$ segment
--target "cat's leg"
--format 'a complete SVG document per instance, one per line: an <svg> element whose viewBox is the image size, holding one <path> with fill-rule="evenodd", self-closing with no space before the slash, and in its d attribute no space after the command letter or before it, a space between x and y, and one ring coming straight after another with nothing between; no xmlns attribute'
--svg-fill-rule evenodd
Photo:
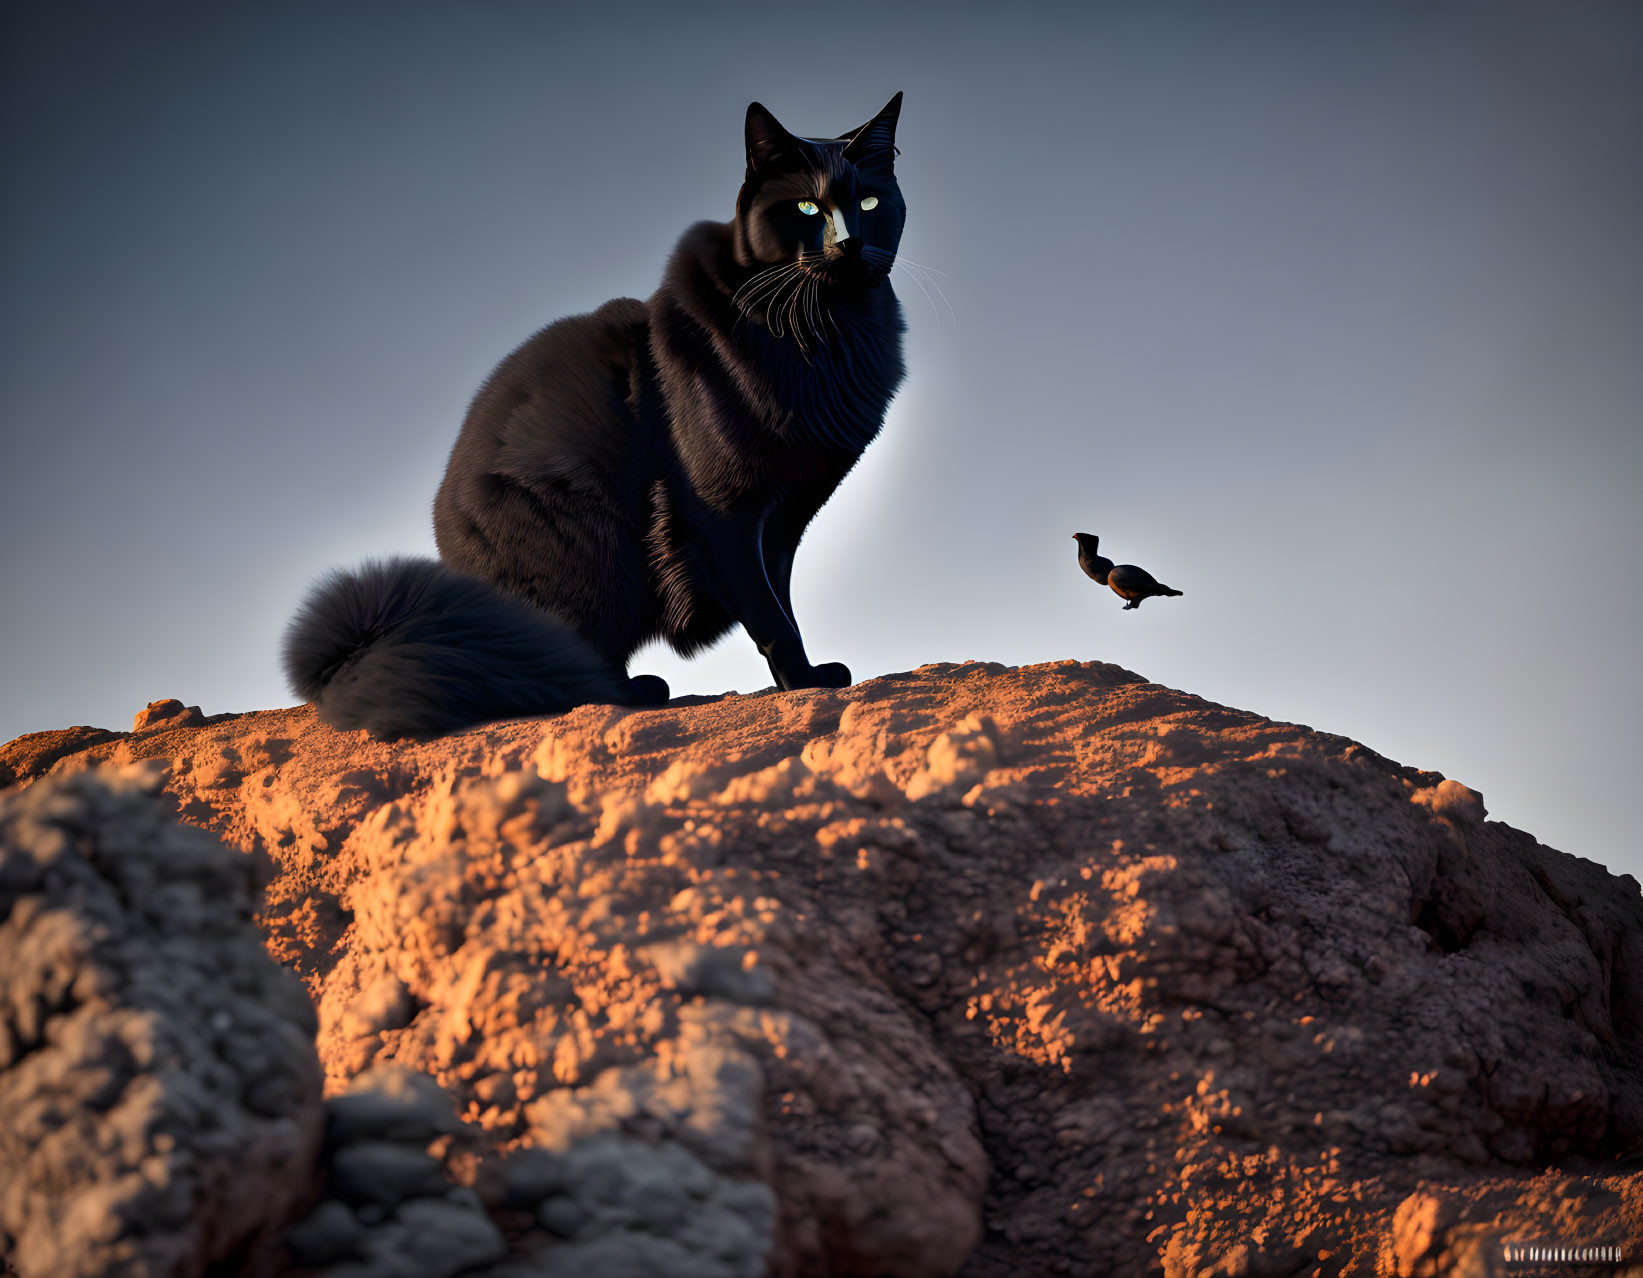
<svg viewBox="0 0 1643 1278"><path fill-rule="evenodd" d="M763 554L763 517L721 517L710 520L698 535L724 606L744 627L765 658L778 687L785 689L846 686L850 672L837 662L813 667L805 653L802 638L768 575Z"/></svg>
<svg viewBox="0 0 1643 1278"><path fill-rule="evenodd" d="M798 537L803 528L788 529L777 513L767 522L762 539L762 545L767 576L779 603L797 631L796 615L791 600L791 578ZM817 686L838 687L848 686L852 681L849 668L840 662L824 662L813 667L817 678Z"/></svg>
<svg viewBox="0 0 1643 1278"><path fill-rule="evenodd" d="M779 539L772 538L767 530L763 543L764 561L767 577L779 603L796 628L795 612L791 600L791 579L794 551L777 544Z"/></svg>
<svg viewBox="0 0 1643 1278"><path fill-rule="evenodd" d="M776 549L765 558L767 574L774 593L786 616L792 621L795 615L791 599L790 586L794 551L790 549ZM840 662L824 662L812 666L812 683L806 686L835 687L847 687L853 680L848 666ZM797 634L796 619L792 624Z"/></svg>

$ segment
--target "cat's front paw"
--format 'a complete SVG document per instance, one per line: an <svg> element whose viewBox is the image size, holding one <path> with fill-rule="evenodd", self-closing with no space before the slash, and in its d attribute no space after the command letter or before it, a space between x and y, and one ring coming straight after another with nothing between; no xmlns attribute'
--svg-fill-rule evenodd
<svg viewBox="0 0 1643 1278"><path fill-rule="evenodd" d="M852 682L851 672L845 664L838 662L827 662L814 667L812 676L814 681L813 686L825 688L841 688L849 686Z"/></svg>
<svg viewBox="0 0 1643 1278"><path fill-rule="evenodd" d="M792 667L780 668L772 661L770 668L778 689L785 691L815 688L843 688L851 683L851 674L847 666L841 663L833 662L812 666L807 663L796 669Z"/></svg>
<svg viewBox="0 0 1643 1278"><path fill-rule="evenodd" d="M628 682L629 705L637 707L654 707L666 705L670 697L669 685L659 676L643 674L631 678Z"/></svg>

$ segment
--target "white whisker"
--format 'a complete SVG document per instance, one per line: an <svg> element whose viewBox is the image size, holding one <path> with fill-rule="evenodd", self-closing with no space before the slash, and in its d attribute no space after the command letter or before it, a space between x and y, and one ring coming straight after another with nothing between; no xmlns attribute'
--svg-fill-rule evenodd
<svg viewBox="0 0 1643 1278"><path fill-rule="evenodd" d="M923 278L930 268L917 267L914 263L897 263L907 267L906 273L917 283L928 299L929 293ZM956 326L957 321L956 312L938 282L933 279L928 279L929 288L933 288L947 309L949 316ZM934 308L934 301L930 303ZM939 323L939 311L937 317Z"/></svg>
<svg viewBox="0 0 1643 1278"><path fill-rule="evenodd" d="M756 297L768 289L773 290L779 287L786 275L802 268L796 263L783 263L760 272L749 278L732 297L732 304L742 305L746 309L752 306Z"/></svg>
<svg viewBox="0 0 1643 1278"><path fill-rule="evenodd" d="M955 278L947 273L920 263L914 262L897 253L897 261L943 277L949 279Z"/></svg>
<svg viewBox="0 0 1643 1278"><path fill-rule="evenodd" d="M918 286L932 308L933 313L939 325L940 319L940 310L931 294L931 288L939 298L956 325L956 311L934 276L941 275L951 279L946 273L876 247L868 246L863 249L864 258L882 264L888 261L888 269L892 274L898 266Z"/></svg>

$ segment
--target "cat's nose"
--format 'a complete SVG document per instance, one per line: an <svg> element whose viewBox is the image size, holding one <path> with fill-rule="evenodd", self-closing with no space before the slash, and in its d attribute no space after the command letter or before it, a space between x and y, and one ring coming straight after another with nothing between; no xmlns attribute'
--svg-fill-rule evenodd
<svg viewBox="0 0 1643 1278"><path fill-rule="evenodd" d="M842 209L834 208L831 217L834 243L842 249L850 250L852 246L859 251L859 238L852 236Z"/></svg>

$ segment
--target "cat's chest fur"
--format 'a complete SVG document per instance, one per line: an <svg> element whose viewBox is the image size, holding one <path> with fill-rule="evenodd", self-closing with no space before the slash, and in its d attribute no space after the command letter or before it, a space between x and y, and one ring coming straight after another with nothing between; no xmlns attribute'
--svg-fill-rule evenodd
<svg viewBox="0 0 1643 1278"><path fill-rule="evenodd" d="M869 298L831 304L823 313L812 346L795 358L790 342L784 346L762 325L755 332L753 367L775 373L774 396L782 406L781 434L795 442L858 453L876 436L885 409L903 373L899 350L900 316L889 288L883 288Z"/></svg>
<svg viewBox="0 0 1643 1278"><path fill-rule="evenodd" d="M700 228L686 236L661 288L651 300L651 346L667 406L669 434L693 488L709 505L722 509L767 502L784 493L839 481L879 431L887 405L905 374L900 345L905 323L893 291L886 285L851 296L823 298L806 318L805 342L796 342L791 327L774 326L767 315L736 309L723 274L722 245L711 238L720 228Z"/></svg>

